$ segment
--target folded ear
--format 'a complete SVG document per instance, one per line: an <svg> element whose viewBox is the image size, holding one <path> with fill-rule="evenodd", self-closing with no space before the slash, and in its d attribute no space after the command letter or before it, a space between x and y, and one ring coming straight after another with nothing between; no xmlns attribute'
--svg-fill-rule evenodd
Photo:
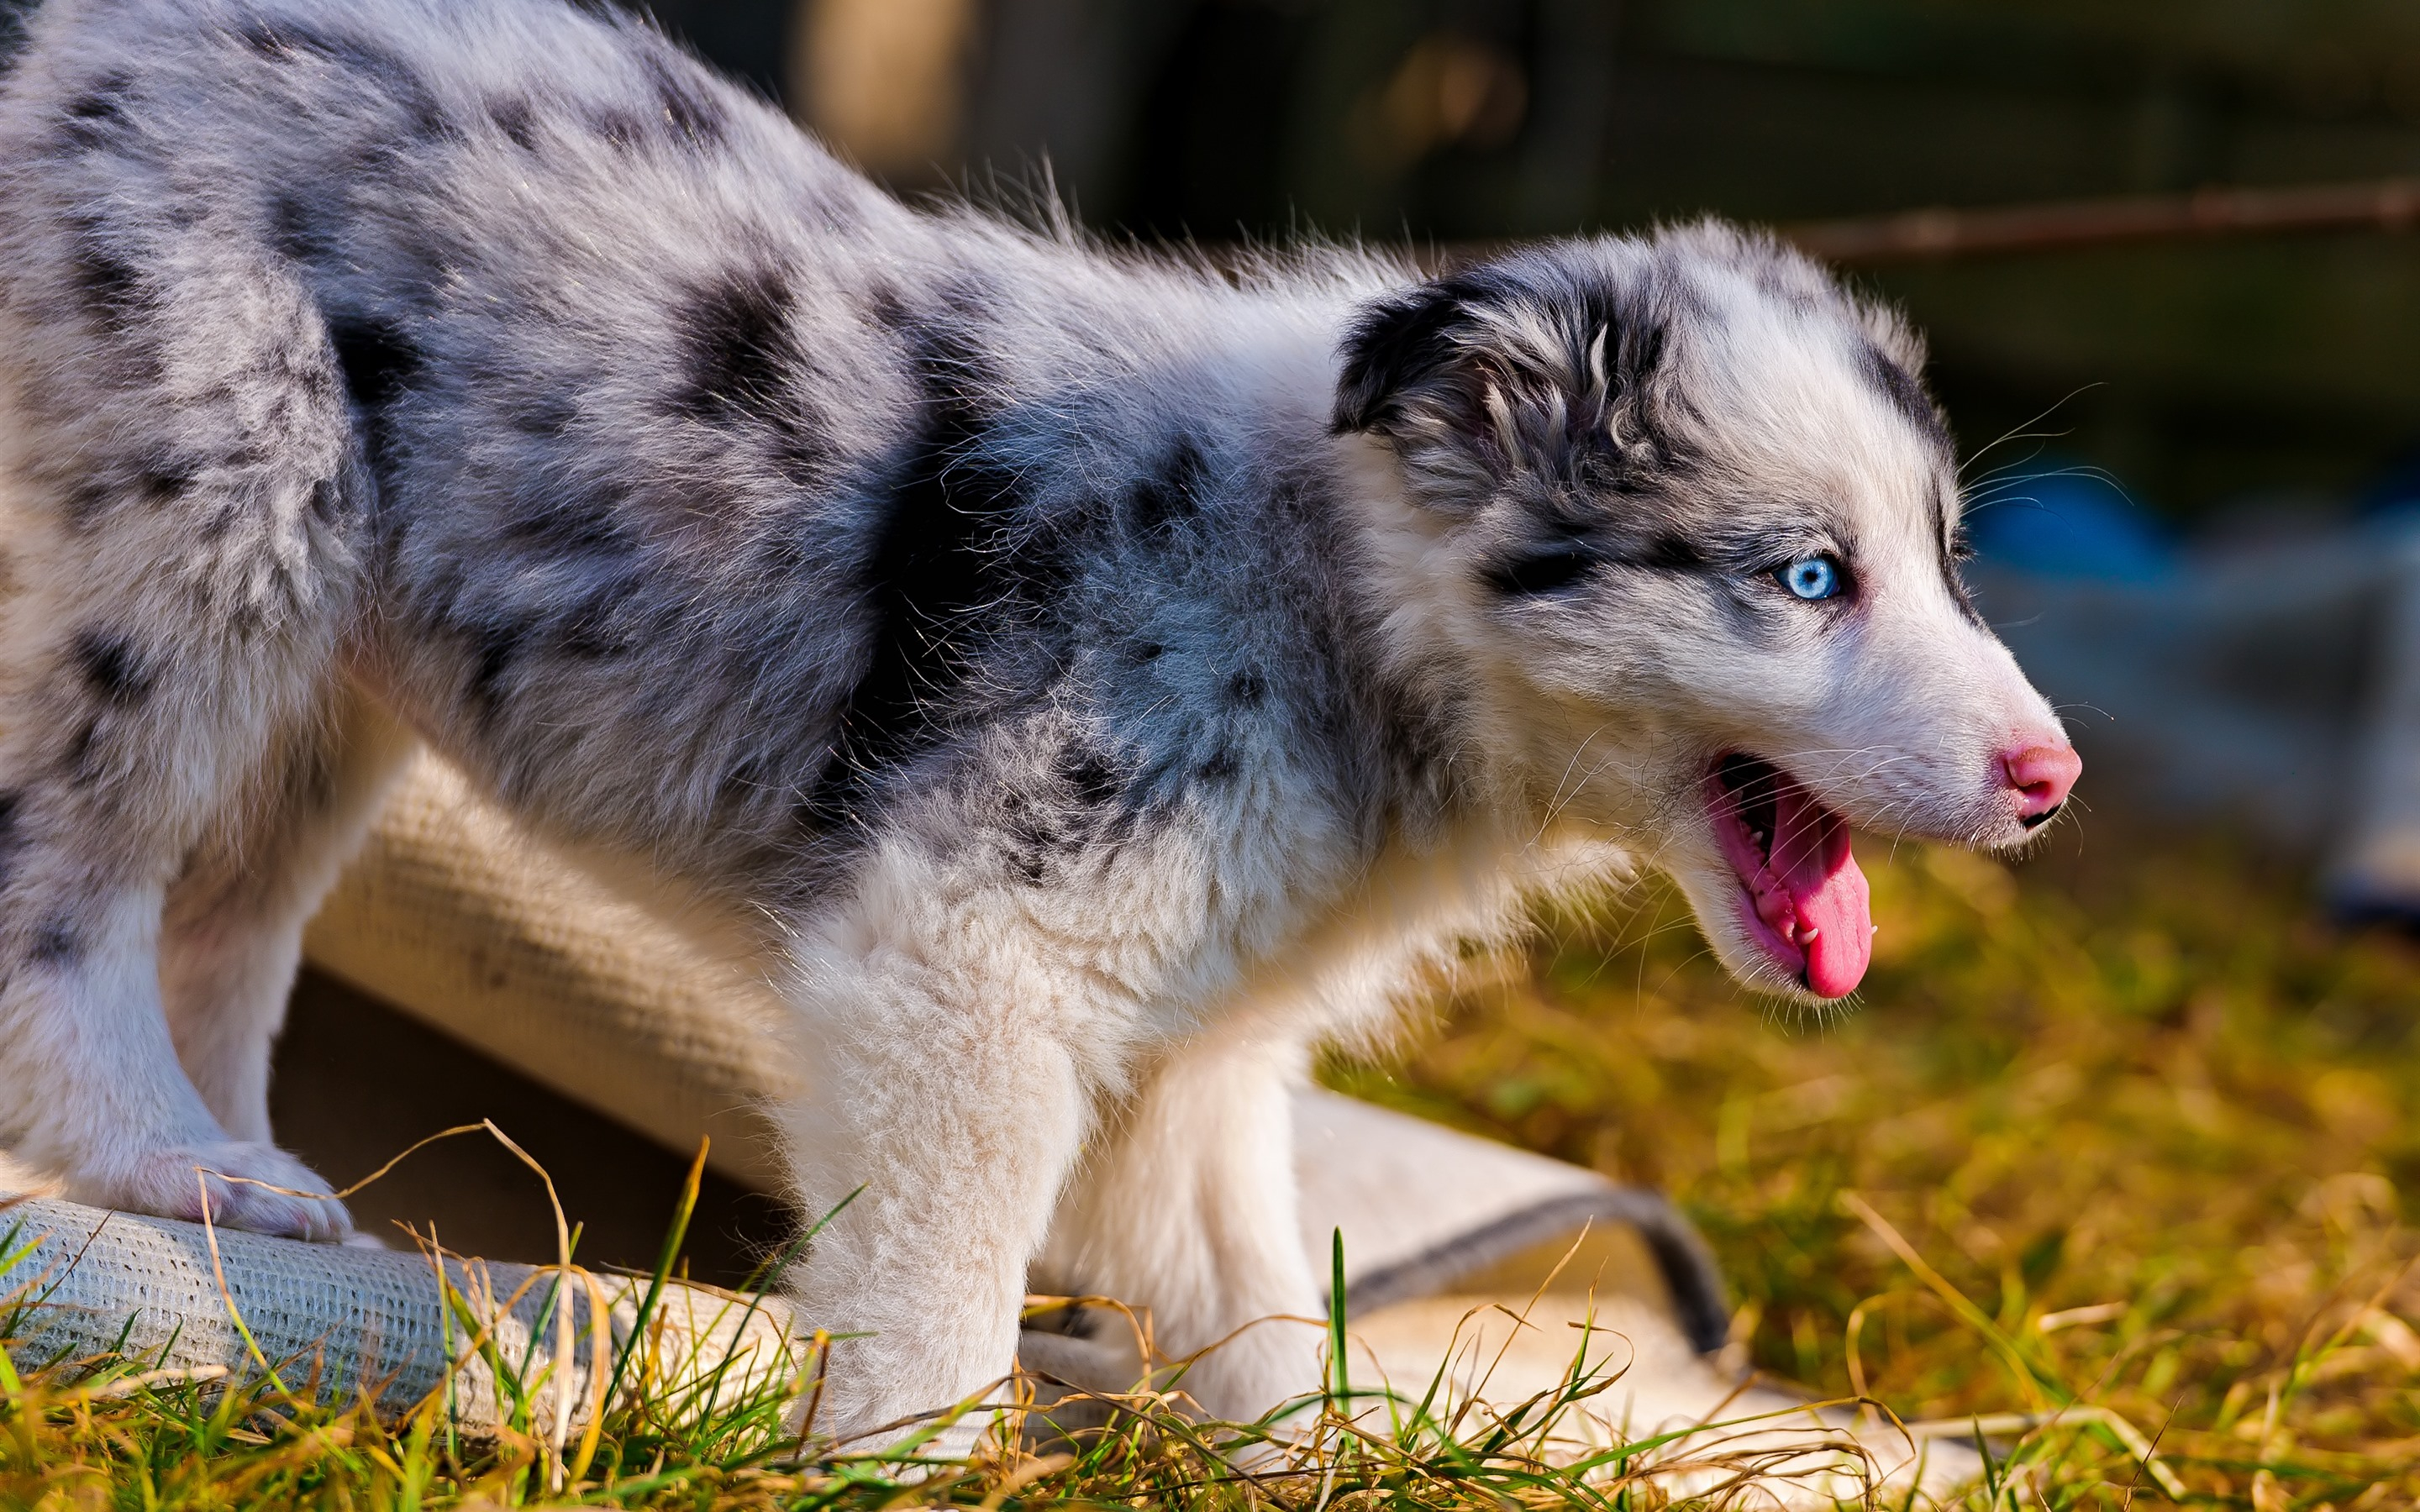
<svg viewBox="0 0 2420 1512"><path fill-rule="evenodd" d="M1373 301L1351 324L1343 342L1332 425L1338 433L1365 432L1383 436L1417 469L1440 483L1499 484L1519 471L1592 483L1656 457L1645 391L1661 345L1653 322L1619 317L1610 288L1593 282L1522 277L1517 268L1498 264L1450 275Z"/></svg>
<svg viewBox="0 0 2420 1512"><path fill-rule="evenodd" d="M1435 381L1456 355L1455 327L1463 321L1465 291L1452 280L1435 280L1375 300L1362 310L1345 334L1332 424L1337 433L1381 430L1404 418L1405 399L1416 386Z"/></svg>

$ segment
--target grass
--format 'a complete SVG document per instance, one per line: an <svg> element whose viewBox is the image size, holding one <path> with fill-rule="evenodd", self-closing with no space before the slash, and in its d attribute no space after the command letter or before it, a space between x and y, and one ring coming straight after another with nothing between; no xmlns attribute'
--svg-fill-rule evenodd
<svg viewBox="0 0 2420 1512"><path fill-rule="evenodd" d="M2102 854L2054 856L2016 872L1962 854L1912 848L1871 867L1883 935L1863 1007L1816 1021L1776 1014L1725 982L1670 897L1653 892L1601 918L1557 918L1530 955L1442 1006L1436 1030L1391 1066L1330 1068L1347 1090L1669 1188L1709 1234L1740 1294L1734 1350L1765 1369L1914 1418L1974 1420L1993 1435L1993 1472L1972 1506L2148 1505L2168 1498L2139 1452L2151 1440L2184 1503L2255 1508L2405 1506L2420 1493L2420 1289L2405 1270L2420 1248L2404 1196L2420 1182L2420 950L2393 935L2341 935L2307 915L2297 876L2211 842L2138 848L2101 839ZM538 1433L452 1447L430 1411L388 1427L365 1410L308 1408L266 1383L142 1383L125 1364L81 1381L61 1371L0 1383L0 1503L10 1506L432 1508L553 1501L648 1507L868 1507L895 1504L1347 1507L1656 1506L1648 1458L1694 1454L1701 1485L1758 1468L1713 1444L1628 1445L1575 1473L1546 1462L1554 1416L1597 1384L1586 1378L1503 1420L1371 1400L1340 1377L1301 1410L1301 1442L1257 1444L1261 1429L1192 1426L1145 1397L1117 1403L1109 1427L1047 1457L1002 1456L971 1467L921 1466L922 1445L837 1460L786 1437L771 1398L685 1414L646 1399L608 1422L581 1476L551 1496Z"/></svg>
<svg viewBox="0 0 2420 1512"><path fill-rule="evenodd" d="M1606 926L1565 919L1526 969L1464 996L1406 1066L1339 1074L1357 1093L1668 1188L1707 1232L1740 1294L1735 1338L1755 1364L1834 1395L1871 1394L1910 1419L2044 1412L2071 1402L2107 1410L2155 1437L2194 1501L2258 1507L2412 1504L2420 1489L2420 1291L2405 1270L2420 1248L2409 1206L2420 1189L2420 950L2392 934L2343 935L2311 916L2295 876L2209 841L2141 849L2120 842L2116 854L2055 856L2016 872L1965 853L1916 848L1872 869L1881 934L1864 1006L1825 1021L1774 1020L1718 976L1669 898ZM2050 1506L2132 1480L2105 1432L2056 1430L2021 1443Z"/></svg>

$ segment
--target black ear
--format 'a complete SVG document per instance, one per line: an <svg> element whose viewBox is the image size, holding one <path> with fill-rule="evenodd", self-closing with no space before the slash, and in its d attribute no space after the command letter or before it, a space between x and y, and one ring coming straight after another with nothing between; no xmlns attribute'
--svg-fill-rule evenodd
<svg viewBox="0 0 2420 1512"><path fill-rule="evenodd" d="M1658 461L1649 380L1660 355L1662 324L1643 312L1625 319L1614 270L1583 248L1516 255L1374 299L1357 314L1344 336L1331 427L1338 433L1371 432L1384 437L1412 468L1430 501L1468 501L1491 485L1522 473L1582 483Z"/></svg>
<svg viewBox="0 0 2420 1512"><path fill-rule="evenodd" d="M1372 301L1353 321L1342 343L1342 363L1332 420L1336 434L1384 429L1400 417L1404 392L1435 374L1454 357L1454 331L1465 322L1466 291L1456 279L1433 281Z"/></svg>

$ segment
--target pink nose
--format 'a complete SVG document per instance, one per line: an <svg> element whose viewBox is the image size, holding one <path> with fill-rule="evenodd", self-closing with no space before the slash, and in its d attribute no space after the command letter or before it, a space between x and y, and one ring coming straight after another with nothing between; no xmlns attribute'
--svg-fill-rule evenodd
<svg viewBox="0 0 2420 1512"><path fill-rule="evenodd" d="M2083 768L2080 758L2071 746L2062 741L2056 744L2037 743L2003 752L2000 761L2006 785L2017 797L2016 815L2028 828L2046 820L2064 804Z"/></svg>

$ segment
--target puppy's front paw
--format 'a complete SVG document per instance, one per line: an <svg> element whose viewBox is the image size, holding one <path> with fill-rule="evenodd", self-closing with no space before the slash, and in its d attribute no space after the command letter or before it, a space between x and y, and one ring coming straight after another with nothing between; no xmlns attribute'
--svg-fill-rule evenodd
<svg viewBox="0 0 2420 1512"><path fill-rule="evenodd" d="M924 1465L899 1464L896 1472L904 1481L924 1480L949 1467L975 1459L993 1448L993 1437L999 1428L999 1413L977 1409L940 1427L905 1458L909 1460L928 1462ZM845 1447L876 1454L895 1448L921 1428L910 1427L874 1436Z"/></svg>
<svg viewBox="0 0 2420 1512"><path fill-rule="evenodd" d="M293 1156L268 1144L227 1141L163 1148L147 1151L104 1171L70 1180L68 1196L84 1203L199 1222L206 1216L217 1226L320 1242L339 1242L354 1231L343 1204L329 1196L330 1186Z"/></svg>
<svg viewBox="0 0 2420 1512"><path fill-rule="evenodd" d="M1222 1342L1195 1357L1173 1385L1209 1419L1250 1424L1284 1406L1292 1406L1289 1418L1298 1416L1320 1394L1326 1375L1322 1352L1325 1332L1297 1316L1268 1317L1226 1337Z"/></svg>

